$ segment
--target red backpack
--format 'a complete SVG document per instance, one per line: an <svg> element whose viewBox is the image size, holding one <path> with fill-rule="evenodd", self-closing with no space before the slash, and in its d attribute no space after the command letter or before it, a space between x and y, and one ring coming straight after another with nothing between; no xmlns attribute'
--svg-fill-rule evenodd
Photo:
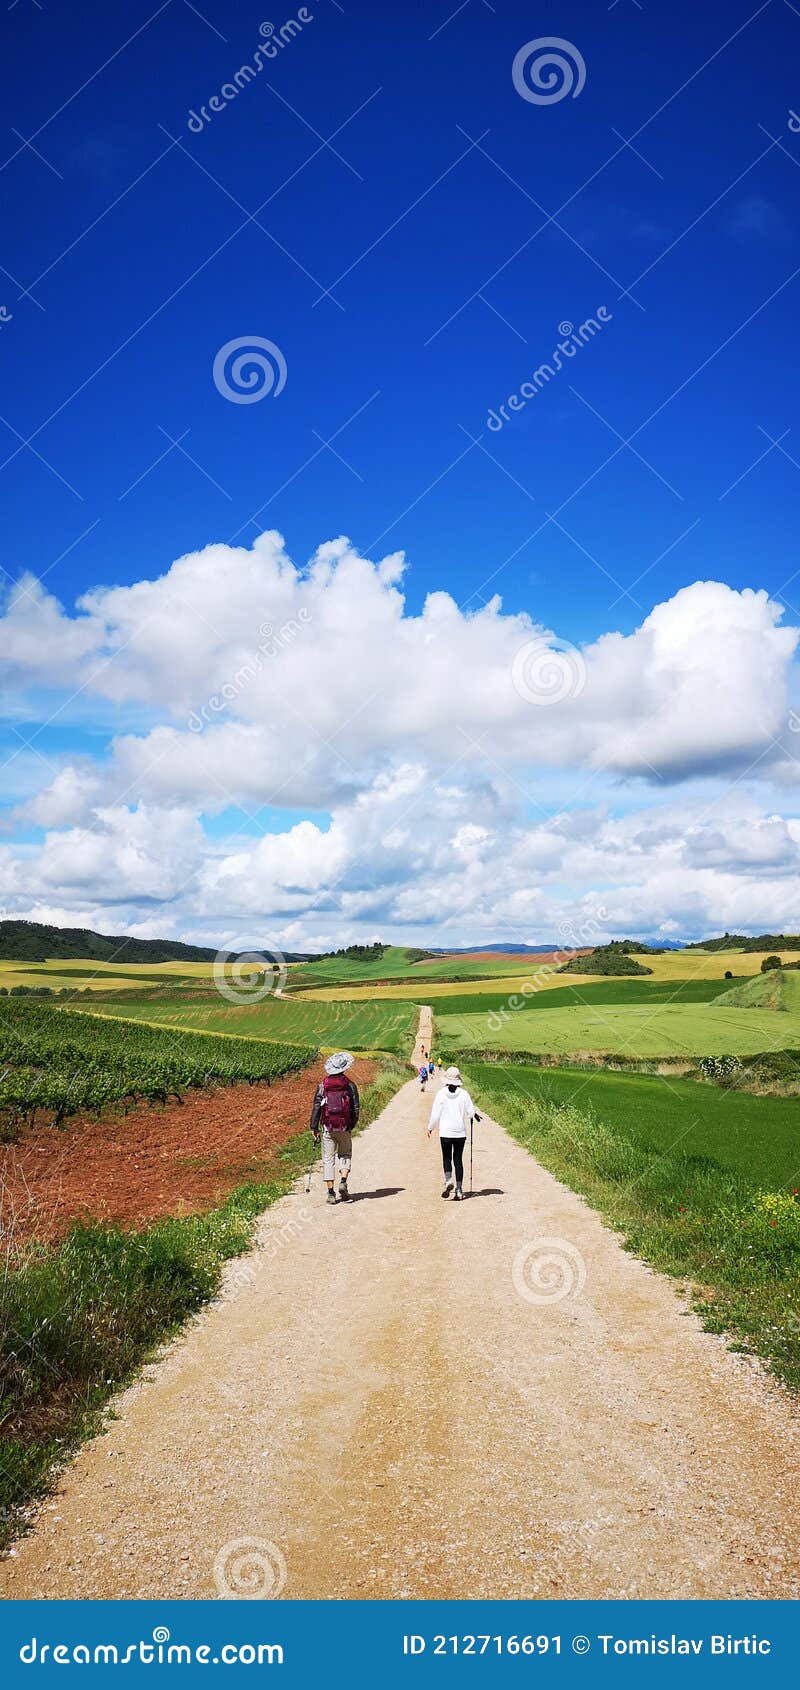
<svg viewBox="0 0 800 1690"><path fill-rule="evenodd" d="M349 1082L344 1074L328 1075L323 1078L323 1119L328 1132L343 1131L351 1131L353 1126L353 1105Z"/></svg>

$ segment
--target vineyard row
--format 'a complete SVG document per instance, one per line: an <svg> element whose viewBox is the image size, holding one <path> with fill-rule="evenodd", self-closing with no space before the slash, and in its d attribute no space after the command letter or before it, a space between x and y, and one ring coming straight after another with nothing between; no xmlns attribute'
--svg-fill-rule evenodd
<svg viewBox="0 0 800 1690"><path fill-rule="evenodd" d="M0 1012L0 1135L7 1138L34 1124L38 1109L50 1113L57 1125L68 1115L84 1110L97 1111L112 1103L181 1099L186 1090L211 1084L264 1083L301 1069L312 1061L316 1051L304 1046L157 1028L70 1012L43 1005L8 1001Z"/></svg>

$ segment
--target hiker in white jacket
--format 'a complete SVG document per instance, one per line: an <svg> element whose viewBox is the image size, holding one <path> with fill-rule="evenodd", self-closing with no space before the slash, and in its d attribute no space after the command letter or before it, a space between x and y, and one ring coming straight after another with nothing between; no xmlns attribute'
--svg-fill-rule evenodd
<svg viewBox="0 0 800 1690"><path fill-rule="evenodd" d="M458 1068L452 1065L444 1071L442 1087L437 1092L433 1102L428 1127L429 1137L438 1124L442 1155L444 1176L443 1198L448 1198L453 1187L453 1169L455 1173L455 1200L463 1200L463 1156L467 1134L475 1118L479 1119L470 1095L464 1086Z"/></svg>

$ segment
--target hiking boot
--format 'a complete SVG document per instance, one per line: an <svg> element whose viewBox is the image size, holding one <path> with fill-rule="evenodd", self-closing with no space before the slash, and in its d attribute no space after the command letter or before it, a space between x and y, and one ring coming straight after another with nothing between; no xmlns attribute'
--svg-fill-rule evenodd
<svg viewBox="0 0 800 1690"><path fill-rule="evenodd" d="M455 1193L455 1201L463 1200L464 1195L461 1186L457 1186Z"/></svg>
<svg viewBox="0 0 800 1690"><path fill-rule="evenodd" d="M453 1183L450 1178L446 1178L444 1186L441 1194L442 1198L448 1198L453 1187Z"/></svg>
<svg viewBox="0 0 800 1690"><path fill-rule="evenodd" d="M327 1203L336 1205L337 1201L336 1193L332 1190L329 1190L327 1194Z"/></svg>
<svg viewBox="0 0 800 1690"><path fill-rule="evenodd" d="M339 1195L340 1200L347 1201L349 1198L349 1192L347 1180L344 1178L340 1178Z"/></svg>

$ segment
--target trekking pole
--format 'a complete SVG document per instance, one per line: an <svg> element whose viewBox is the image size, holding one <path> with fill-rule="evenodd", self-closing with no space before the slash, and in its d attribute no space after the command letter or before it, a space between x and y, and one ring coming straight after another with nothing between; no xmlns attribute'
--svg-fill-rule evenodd
<svg viewBox="0 0 800 1690"><path fill-rule="evenodd" d="M470 1127L470 1196L473 1196L473 1137L474 1123L476 1120L480 1123L481 1118L480 1114L476 1112L471 1118Z"/></svg>

